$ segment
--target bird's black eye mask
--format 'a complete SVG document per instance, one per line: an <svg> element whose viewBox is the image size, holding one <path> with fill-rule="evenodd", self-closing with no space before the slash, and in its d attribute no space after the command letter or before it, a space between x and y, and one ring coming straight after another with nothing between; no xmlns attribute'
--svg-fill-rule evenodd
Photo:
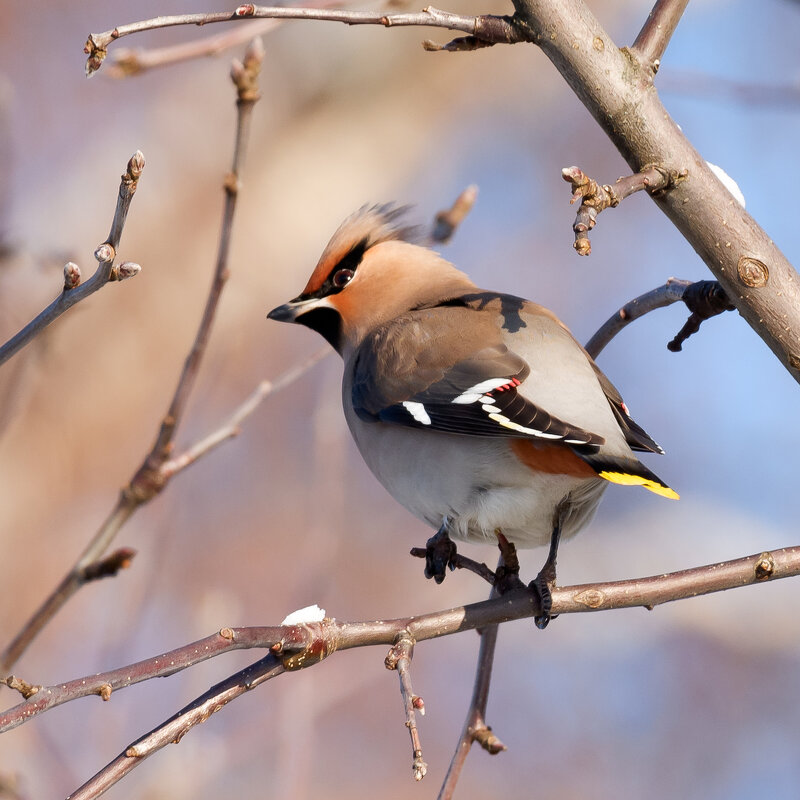
<svg viewBox="0 0 800 800"><path fill-rule="evenodd" d="M331 296L341 292L352 279L369 245L369 239L365 237L350 249L331 269L325 281L316 291L298 296L293 302Z"/></svg>

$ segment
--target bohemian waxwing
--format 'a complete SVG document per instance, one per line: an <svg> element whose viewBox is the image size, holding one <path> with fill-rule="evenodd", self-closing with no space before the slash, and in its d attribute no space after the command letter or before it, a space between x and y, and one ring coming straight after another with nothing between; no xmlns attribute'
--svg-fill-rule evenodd
<svg viewBox="0 0 800 800"><path fill-rule="evenodd" d="M546 626L559 537L573 537L591 519L608 482L641 486L662 496L677 499L678 495L636 458L633 451L664 452L630 417L619 393L568 330L548 309L518 297L480 289L464 274L427 247L414 244L415 230L397 224L404 208L375 206L362 208L344 222L332 237L301 295L268 313L271 319L302 324L319 332L344 359L343 403L346 420L360 452L373 474L403 506L439 532L429 540L426 575L441 582L456 550L449 538L495 543L498 531L519 548L551 544L549 558L534 584L544 610L536 624Z"/></svg>

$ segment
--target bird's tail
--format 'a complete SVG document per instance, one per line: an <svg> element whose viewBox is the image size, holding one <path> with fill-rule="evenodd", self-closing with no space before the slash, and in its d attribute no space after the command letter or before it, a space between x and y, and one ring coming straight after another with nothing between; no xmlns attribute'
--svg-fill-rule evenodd
<svg viewBox="0 0 800 800"><path fill-rule="evenodd" d="M579 454L581 458L594 469L601 478L613 483L631 486L635 485L642 486L652 492L669 499L679 499L679 495L656 475L643 464L636 459L609 456L600 454L590 455Z"/></svg>

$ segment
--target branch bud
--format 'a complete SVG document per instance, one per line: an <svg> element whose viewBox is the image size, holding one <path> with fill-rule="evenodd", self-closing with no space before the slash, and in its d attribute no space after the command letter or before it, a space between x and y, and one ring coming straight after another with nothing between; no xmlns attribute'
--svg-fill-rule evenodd
<svg viewBox="0 0 800 800"><path fill-rule="evenodd" d="M84 47L84 51L88 56L85 68L86 76L91 77L100 67L108 52L105 47L95 42L93 35L90 34Z"/></svg>
<svg viewBox="0 0 800 800"><path fill-rule="evenodd" d="M72 262L67 262L64 267L64 286L63 288L65 292L75 288L81 283L81 272L79 266Z"/></svg>
<svg viewBox="0 0 800 800"><path fill-rule="evenodd" d="M249 17L254 15L255 11L255 6L252 4L243 4L238 6L234 12L234 17Z"/></svg>
<svg viewBox="0 0 800 800"><path fill-rule="evenodd" d="M116 280L120 281L136 276L141 270L141 266L136 263L127 261L120 264L115 270L117 274Z"/></svg>
<svg viewBox="0 0 800 800"><path fill-rule="evenodd" d="M244 67L250 72L259 71L264 59L265 53L265 49L261 37L254 37L246 49L243 61Z"/></svg>
<svg viewBox="0 0 800 800"><path fill-rule="evenodd" d="M145 166L145 159L141 151L137 150L130 159L127 165L127 173L133 181L137 181Z"/></svg>
<svg viewBox="0 0 800 800"><path fill-rule="evenodd" d="M237 59L232 60L230 76L236 88L239 103L255 103L260 97L258 89L258 79L264 55L264 48L260 38L256 37L251 42L246 51L243 63Z"/></svg>
<svg viewBox="0 0 800 800"><path fill-rule="evenodd" d="M106 242L97 247L97 248L94 252L94 256L98 262L112 262L116 255L114 247L110 243Z"/></svg>

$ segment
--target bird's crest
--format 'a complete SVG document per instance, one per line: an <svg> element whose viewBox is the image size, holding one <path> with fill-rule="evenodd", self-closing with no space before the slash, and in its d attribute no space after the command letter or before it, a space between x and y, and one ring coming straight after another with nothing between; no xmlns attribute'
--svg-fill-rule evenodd
<svg viewBox="0 0 800 800"><path fill-rule="evenodd" d="M333 235L321 256L301 296L312 296L320 291L333 270L349 259L358 261L368 249L382 242L396 240L415 243L419 238L419 228L401 224L401 219L408 211L410 207L391 204L363 206L344 221Z"/></svg>

